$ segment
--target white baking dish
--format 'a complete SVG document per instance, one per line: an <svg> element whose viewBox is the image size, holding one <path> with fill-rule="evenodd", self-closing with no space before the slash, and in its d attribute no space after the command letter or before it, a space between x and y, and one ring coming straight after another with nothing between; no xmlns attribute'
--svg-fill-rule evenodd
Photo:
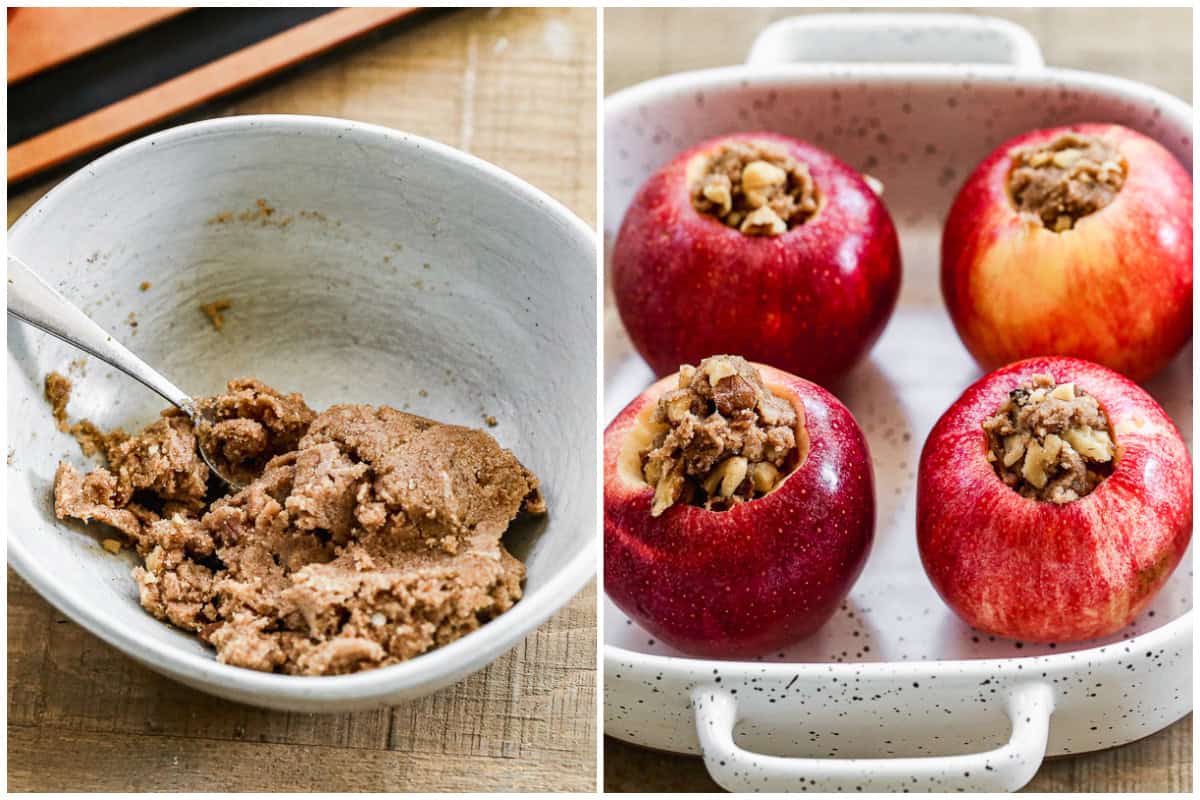
<svg viewBox="0 0 1200 800"><path fill-rule="evenodd" d="M937 288L940 225L957 188L980 159L1003 140L1032 128L1090 120L1118 122L1158 139L1190 168L1192 160L1191 108L1147 86L1094 74L1046 68L1029 33L1006 22L951 15L829 16L785 19L762 32L746 65L669 76L618 93L606 101L605 235L610 244L636 187L675 153L706 138L735 130L771 130L813 141L884 182L886 200L900 232L904 261L903 289L895 316L870 357L838 391L868 434L877 477L877 537L870 560L842 612L814 637L776 656L748 662L690 659L655 641L606 600L604 613L606 733L626 741L676 752L701 754L715 781L732 790L1013 790L1027 783L1045 757L1121 745L1159 730L1190 711L1192 678L1191 551L1152 606L1120 636L1072 645L1032 645L978 634L959 622L936 596L919 563L914 534L915 471L922 442L939 414L980 374L955 335ZM650 370L631 350L612 308L606 317L606 418L610 418L652 380ZM1191 442L1191 346L1148 386Z"/></svg>
<svg viewBox="0 0 1200 800"><path fill-rule="evenodd" d="M479 427L486 412L500 421L491 433L542 479L550 512L544 522L514 525L504 541L528 565L524 598L509 611L455 642L398 665L344 676L303 677L261 673L220 663L202 642L149 616L140 606L129 553L114 557L101 549L104 528L57 521L50 491L59 459L86 464L72 438L56 430L41 389L46 372L66 369L81 354L58 340L11 319L8 325L7 553L10 565L43 597L80 625L153 670L220 697L276 709L338 712L409 701L463 678L506 652L567 602L593 574L595 563L595 417L594 343L595 235L589 228L554 200L497 167L432 141L380 127L327 117L249 116L206 121L152 134L104 156L63 181L20 218L8 236L8 247L131 348L193 394L215 393L232 377L254 375L284 391L299 391L318 410L340 402L387 404L450 422ZM105 429L145 425L165 406L161 398L92 358L71 402L72 418L88 416ZM221 333L214 331L197 306L225 297L234 300ZM260 197L275 211L267 217L255 205Z"/></svg>

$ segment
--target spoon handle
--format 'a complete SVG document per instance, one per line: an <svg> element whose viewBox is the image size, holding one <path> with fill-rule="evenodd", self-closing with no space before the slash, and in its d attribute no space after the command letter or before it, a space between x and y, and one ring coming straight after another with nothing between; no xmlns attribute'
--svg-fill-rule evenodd
<svg viewBox="0 0 1200 800"><path fill-rule="evenodd" d="M7 285L7 303L8 313L80 349L120 370L160 395L172 404L192 416L195 407L192 399L121 344L92 320L81 310L41 279L21 260L10 254L8 258Z"/></svg>

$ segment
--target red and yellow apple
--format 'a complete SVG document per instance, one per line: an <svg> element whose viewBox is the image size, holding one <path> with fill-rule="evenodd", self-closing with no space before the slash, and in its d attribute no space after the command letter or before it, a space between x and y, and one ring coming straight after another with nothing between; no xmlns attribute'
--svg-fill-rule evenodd
<svg viewBox="0 0 1200 800"><path fill-rule="evenodd" d="M677 385L676 375L660 380L632 401L609 425L604 435L604 590L620 609L657 638L693 656L742 657L775 652L815 631L836 611L861 571L872 543L875 515L871 461L865 437L850 412L833 395L813 383L771 367L755 364L767 388L798 411L799 463L769 493L720 512L693 505L674 504L657 516L651 514L656 491L645 479L640 456L653 436L650 420L660 396Z"/></svg>
<svg viewBox="0 0 1200 800"><path fill-rule="evenodd" d="M1190 174L1160 143L1117 124L1085 124L1034 131L1004 143L979 165L956 196L942 235L941 288L952 320L967 349L985 369L1038 355L1068 355L1100 363L1140 382L1160 370L1190 340L1192 297L1192 185ZM1109 167L1124 174L1119 188L1108 203L1075 219L1065 212L1060 226L1054 204L1064 202L1063 192L1046 195L1045 218L1018 207L1012 182L1018 158L1042 149L1068 167L1081 150L1071 145L1050 153L1057 143L1075 144L1079 140L1097 140L1111 156ZM1072 189L1082 197L1096 188L1090 172ZM1053 160L1042 165L1054 170Z"/></svg>
<svg viewBox="0 0 1200 800"><path fill-rule="evenodd" d="M711 139L681 154L643 184L626 212L612 251L612 285L621 318L637 350L659 377L716 352L737 352L754 361L766 363L824 384L849 371L868 351L881 334L897 301L901 271L897 234L884 204L860 174L827 152L805 142L773 133L742 133ZM749 235L694 206L692 196L708 162L733 142L778 149L806 167L816 192L816 213L778 235Z"/></svg>
<svg viewBox="0 0 1200 800"><path fill-rule="evenodd" d="M1120 630L1141 612L1177 566L1190 541L1192 522L1192 467L1179 431L1154 399L1136 384L1104 366L1072 358L1046 357L1021 361L992 372L967 389L937 422L924 444L918 474L917 539L925 572L944 601L963 621L983 631L1026 641L1065 642L1104 636ZM1024 496L1004 482L988 456L990 442L982 426L1025 380L1041 373L1090 393L1107 417L1116 451L1107 475L1088 493L1070 502L1055 503Z"/></svg>

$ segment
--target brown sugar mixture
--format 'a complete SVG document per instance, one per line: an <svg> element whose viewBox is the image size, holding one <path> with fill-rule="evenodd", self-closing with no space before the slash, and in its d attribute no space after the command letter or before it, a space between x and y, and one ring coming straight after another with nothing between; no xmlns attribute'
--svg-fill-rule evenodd
<svg viewBox="0 0 1200 800"><path fill-rule="evenodd" d="M1060 504L1071 502L1089 494L1111 471L1116 452L1116 448L1108 419L1096 399L1072 383L1056 384L1052 376L1036 373L1028 381L1012 391L994 415L982 423L990 444L987 457L1004 483L1028 498Z"/></svg>
<svg viewBox="0 0 1200 800"><path fill-rule="evenodd" d="M714 356L700 362L698 367L684 365L679 371L677 388L664 393L659 399L649 421L659 429L648 448L640 454L644 479L656 489L650 514L658 516L675 503L685 503L720 512L769 493L802 459L807 449L802 417L795 406L766 389L757 370L740 356Z"/></svg>
<svg viewBox="0 0 1200 800"><path fill-rule="evenodd" d="M1117 150L1096 136L1067 133L1044 145L1023 148L1017 151L1009 178L1009 193L1017 210L1037 217L1045 228L1057 232L1071 229L1078 220L1109 205L1123 186L1127 172L1126 162Z"/></svg>
<svg viewBox="0 0 1200 800"><path fill-rule="evenodd" d="M128 435L119 429L107 434L103 432L87 418L74 423L69 423L67 411L72 385L71 380L55 371L47 375L44 388L46 399L51 405L58 430L71 435L75 438L85 456L91 456L98 453L105 454L109 448L122 442Z"/></svg>
<svg viewBox="0 0 1200 800"><path fill-rule="evenodd" d="M709 157L699 178L692 187L692 204L699 212L713 216L744 234L754 236L775 236L804 223L815 215L819 207L818 191L806 164L795 159L782 149L763 143L732 142L724 145Z"/></svg>
<svg viewBox="0 0 1200 800"><path fill-rule="evenodd" d="M223 329L224 319L223 313L232 307L232 301L227 299L221 299L210 303L200 305L199 307L202 313L206 315L214 329L219 332Z"/></svg>
<svg viewBox="0 0 1200 800"><path fill-rule="evenodd" d="M440 423L383 406L337 405L317 415L298 394L284 395L252 379L230 381L227 393L204 402L218 420L203 434L217 457L248 482L242 490L214 499L216 485L198 452L189 419L171 408L143 431L106 450L108 466L84 474L62 461L55 476L54 507L59 519L96 520L119 531L124 541L107 540L104 549L132 545L144 563L133 570L142 606L154 616L193 633L216 649L218 661L252 669L302 675L342 674L397 663L461 637L511 607L521 597L525 566L505 549L500 539L519 512L545 512L537 478L484 432Z"/></svg>

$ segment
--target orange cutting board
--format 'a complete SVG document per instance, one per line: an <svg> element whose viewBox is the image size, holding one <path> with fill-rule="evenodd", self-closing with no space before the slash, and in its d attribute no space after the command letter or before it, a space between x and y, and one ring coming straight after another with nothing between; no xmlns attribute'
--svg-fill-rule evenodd
<svg viewBox="0 0 1200 800"><path fill-rule="evenodd" d="M189 10L184 8L9 8L8 15L7 83L11 84Z"/></svg>
<svg viewBox="0 0 1200 800"><path fill-rule="evenodd" d="M10 185L120 140L181 113L270 76L419 10L415 7L396 8L342 8L320 16L199 67L8 147L8 181ZM27 12L48 10L22 8L9 11L9 35L11 44L15 25L35 26L33 22L21 23ZM114 40L111 36L101 43L92 38L90 46L80 34L69 40L80 52ZM125 35L155 23L143 15L140 27L133 27L134 16L123 18ZM92 9L48 9L56 13L85 12L90 26ZM109 28L110 34L118 29L115 22ZM41 64L52 63L43 56Z"/></svg>

